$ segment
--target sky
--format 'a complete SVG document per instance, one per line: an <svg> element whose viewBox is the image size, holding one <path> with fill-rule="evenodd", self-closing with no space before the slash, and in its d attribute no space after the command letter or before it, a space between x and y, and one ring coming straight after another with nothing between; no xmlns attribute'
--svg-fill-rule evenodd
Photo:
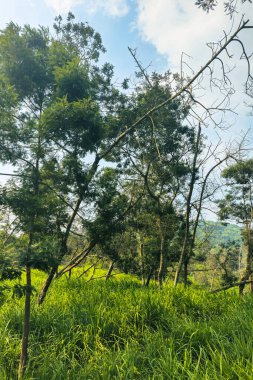
<svg viewBox="0 0 253 380"><path fill-rule="evenodd" d="M89 22L91 26L101 33L104 43L108 51L107 55L114 65L118 74L124 74L128 75L134 71L134 63L126 47L138 48L138 54L144 65L152 64L154 70L178 69L180 61L181 52L185 52L192 57L193 63L202 64L209 55L209 50L205 44L210 41L215 41L223 35L223 30L228 30L230 23L229 17L224 14L222 4L212 13L206 14L194 4L195 0L7 0L0 0L1 9L0 20L0 29L4 28L8 22L13 21L21 25L28 24L35 26L40 25L52 25L55 15L66 15L69 11L73 12L78 20ZM253 19L253 6L246 3L241 7L247 18Z"/></svg>

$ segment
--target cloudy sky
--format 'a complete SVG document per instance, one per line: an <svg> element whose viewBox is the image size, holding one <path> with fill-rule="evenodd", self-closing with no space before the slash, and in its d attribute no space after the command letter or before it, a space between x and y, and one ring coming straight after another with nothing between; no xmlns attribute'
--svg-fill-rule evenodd
<svg viewBox="0 0 253 380"><path fill-rule="evenodd" d="M1 9L0 20L0 28L3 28L11 20L21 24L28 23L34 25L51 25L55 16L59 14L64 15L69 11L73 12L78 20L87 21L101 33L109 55L117 70L129 73L134 65L127 66L125 60L130 63L127 46L137 47L140 55L147 65L150 61L155 69L161 70L169 67L174 69L178 68L182 51L188 54L201 65L210 52L205 43L215 41L223 35L223 30L229 30L230 20L224 13L222 4L218 6L215 12L208 15L194 5L195 0L0 0ZM248 18L253 20L253 6L247 3L243 5L242 10Z"/></svg>
<svg viewBox="0 0 253 380"><path fill-rule="evenodd" d="M69 11L73 11L78 21L88 21L102 36L107 52L104 58L115 66L116 79L120 81L125 77L131 77L135 70L135 63L126 47L137 48L138 56L144 67L150 66L150 70L163 72L168 69L178 72L180 65L181 52L187 53L189 57L184 56L190 66L196 71L204 64L211 54L206 42L216 41L224 36L223 30L229 31L231 23L230 18L224 14L222 2L215 11L207 14L194 5L195 0L0 0L1 9L0 18L0 28L4 28L7 23L11 20L19 24L44 25L52 25L55 16L59 14L64 15ZM238 43L233 45L229 52L234 55L233 61L237 66L233 73L233 79L237 91L233 101L233 106L239 114L235 121L234 133L240 129L245 130L252 125L252 117L248 116L250 109L243 104L247 100L244 95L243 78L246 68L246 61L239 59L241 54ZM253 50L253 30L248 30L240 34L248 50ZM246 3L240 7L245 16L253 22L253 5ZM234 29L238 24L241 14L238 14L234 23ZM192 75L186 65L185 70ZM206 96L211 98L211 93Z"/></svg>

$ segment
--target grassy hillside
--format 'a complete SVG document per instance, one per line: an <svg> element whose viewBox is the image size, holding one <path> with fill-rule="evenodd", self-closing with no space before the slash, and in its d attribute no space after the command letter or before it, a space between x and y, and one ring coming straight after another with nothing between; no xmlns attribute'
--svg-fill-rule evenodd
<svg viewBox="0 0 253 380"><path fill-rule="evenodd" d="M251 337L253 333L253 299L249 296L240 299L234 292L212 295L196 290L179 287L175 290L169 285L160 290L153 284L149 289L141 287L140 282L125 276L118 279L112 279L106 283L102 280L85 283L86 279L66 278L56 281L50 291L49 296L42 307L33 306L30 345L30 358L26 379L65 380L92 379L96 380L117 379L211 379L252 379L253 361L253 345ZM0 379L15 379L20 346L23 300L9 299L0 307ZM37 272L36 277L37 286L43 280Z"/></svg>

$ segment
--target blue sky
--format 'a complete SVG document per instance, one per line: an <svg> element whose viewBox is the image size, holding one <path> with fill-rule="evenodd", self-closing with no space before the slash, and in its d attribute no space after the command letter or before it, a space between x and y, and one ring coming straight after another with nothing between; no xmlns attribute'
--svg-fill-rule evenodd
<svg viewBox="0 0 253 380"><path fill-rule="evenodd" d="M78 21L86 21L97 31L101 34L105 46L107 50L104 59L112 63L115 68L116 78L121 79L134 73L135 69L135 65L132 57L131 57L127 47L138 48L138 56L145 66L151 63L153 70L162 71L166 70L167 64L166 56L158 53L154 45L149 42L144 40L135 24L137 17L137 8L132 0L127 6L127 11L122 13L119 10L116 14L109 12L106 6L104 8L98 5L94 10L88 8L91 3L85 6L86 1L80 1L80 4L75 5L75 1L66 1L64 6L64 0L62 2L56 1L56 7L49 6L47 2L43 0L0 0L1 7L0 22L0 28L3 29L8 22L13 21L20 25L29 24L33 26L42 25L52 26L55 15L62 14L66 14L67 10L71 10L75 15ZM63 3L62 7L59 3ZM55 2L51 1L52 5Z"/></svg>
<svg viewBox="0 0 253 380"><path fill-rule="evenodd" d="M223 11L222 6L218 7L215 13L208 15L194 5L195 0L6 0L0 0L1 9L0 20L0 28L3 28L11 20L21 25L27 23L35 26L39 24L44 25L52 25L55 16L59 14L65 15L69 11L73 12L78 20L87 21L101 34L107 50L106 59L115 65L116 74L123 77L134 73L134 63L126 47L138 48L138 55L144 66L151 64L152 70L163 71L169 68L175 70L179 69L180 57L182 51L188 54L192 57L191 65L197 68L209 57L210 53L205 43L209 41L215 41L222 36L224 30L230 28L230 21ZM247 18L253 19L253 6L246 3L242 9ZM248 41L252 41L252 36ZM240 13L237 18L241 17Z"/></svg>

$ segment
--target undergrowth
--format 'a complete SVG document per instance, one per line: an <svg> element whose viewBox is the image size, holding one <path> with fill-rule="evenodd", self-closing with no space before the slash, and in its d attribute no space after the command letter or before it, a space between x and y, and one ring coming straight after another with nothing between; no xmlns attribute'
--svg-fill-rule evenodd
<svg viewBox="0 0 253 380"><path fill-rule="evenodd" d="M29 364L24 379L63 380L151 379L188 379L199 380L206 379L249 380L253 378L253 299L250 295L240 298L234 291L212 295L203 291L179 286L175 290L170 284L160 290L154 285L144 289L137 280L122 276L120 279L112 279L106 282L102 279L85 283L85 278L62 278L54 282L44 303L40 308L36 304L36 293L33 299L29 355ZM16 379L16 373L19 356L22 328L23 300L9 297L0 307L0 379ZM40 288L42 281L41 274L35 272L35 287Z"/></svg>

